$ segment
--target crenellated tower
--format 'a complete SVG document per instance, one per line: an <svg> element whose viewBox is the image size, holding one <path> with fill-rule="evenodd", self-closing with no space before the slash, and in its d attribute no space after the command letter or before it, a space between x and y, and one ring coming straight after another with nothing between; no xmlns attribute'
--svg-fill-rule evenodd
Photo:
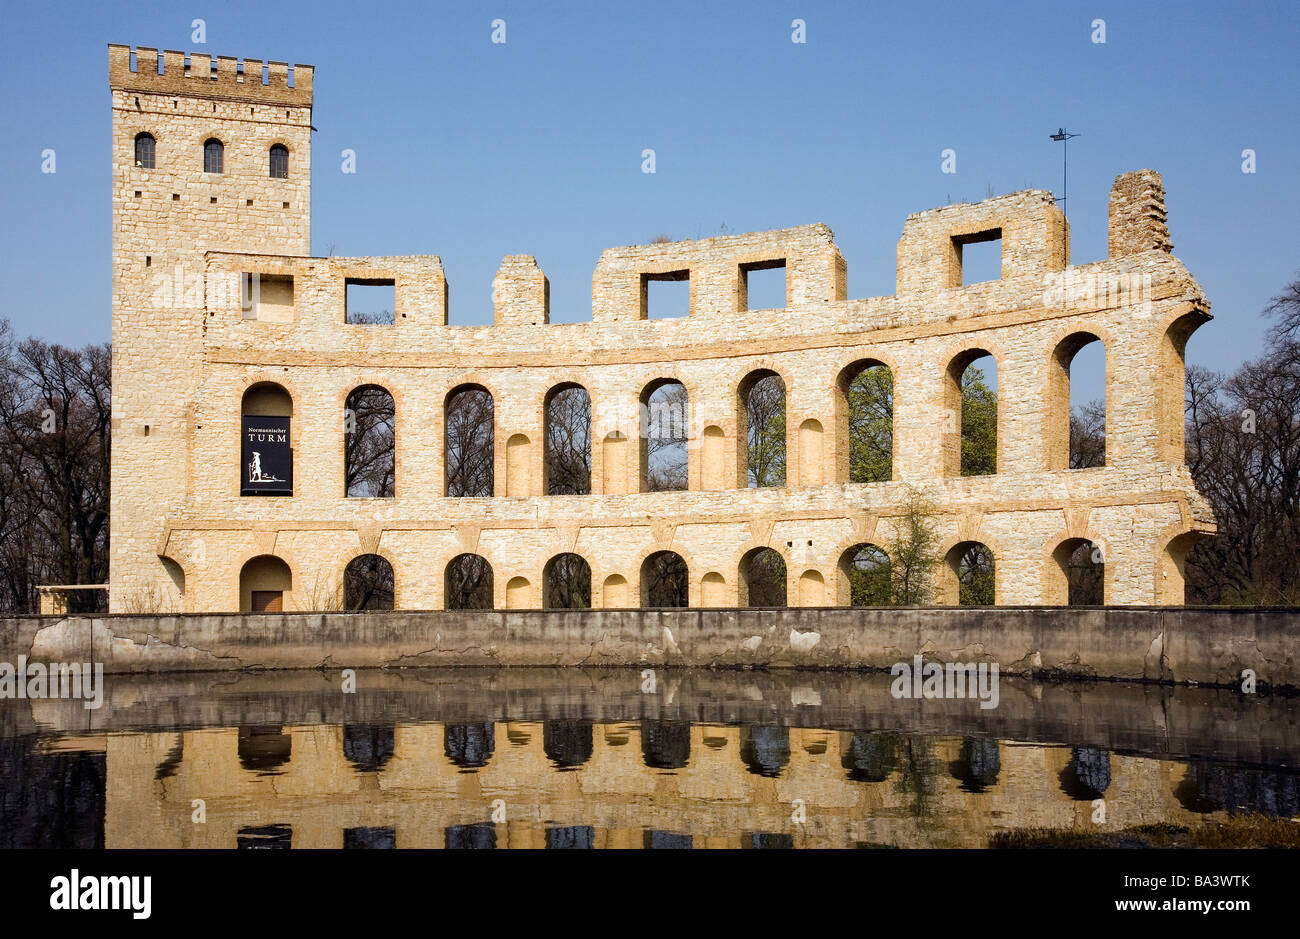
<svg viewBox="0 0 1300 939"><path fill-rule="evenodd" d="M159 537L167 518L183 508L192 471L189 443L195 432L195 403L202 379L206 301L205 253L214 250L297 256L310 254L312 66L176 52L109 44L109 74L112 103L112 251L113 435L111 514L111 611L151 606L159 589L183 591L184 577L175 562L160 557Z"/></svg>

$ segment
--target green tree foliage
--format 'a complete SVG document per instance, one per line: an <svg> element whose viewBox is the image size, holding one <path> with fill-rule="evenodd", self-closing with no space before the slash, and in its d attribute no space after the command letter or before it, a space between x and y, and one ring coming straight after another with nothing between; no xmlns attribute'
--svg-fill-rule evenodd
<svg viewBox="0 0 1300 939"><path fill-rule="evenodd" d="M997 393L984 383L984 372L974 366L966 368L961 381L962 400L961 429L961 470L963 476L991 475L997 472Z"/></svg>
<svg viewBox="0 0 1300 939"><path fill-rule="evenodd" d="M896 605L916 606L928 604L933 596L933 571L939 562L936 552L938 544L935 522L936 507L920 492L909 487L903 503L903 513L896 521L896 534L890 550L892 599Z"/></svg>
<svg viewBox="0 0 1300 939"><path fill-rule="evenodd" d="M893 474L893 376L887 366L877 365L861 370L847 387L850 482L861 483L889 481Z"/></svg>
<svg viewBox="0 0 1300 939"><path fill-rule="evenodd" d="M959 592L959 604L964 607L969 606L992 606L995 602L995 576L994 559L991 551L983 544L972 542L964 546L957 565Z"/></svg>
<svg viewBox="0 0 1300 939"><path fill-rule="evenodd" d="M893 596L891 565L888 555L876 545L861 545L848 562L851 599L852 606L886 606L892 604Z"/></svg>
<svg viewBox="0 0 1300 939"><path fill-rule="evenodd" d="M748 483L751 487L784 486L786 479L786 393L783 381L776 374L770 374L753 383L745 399L748 439Z"/></svg>

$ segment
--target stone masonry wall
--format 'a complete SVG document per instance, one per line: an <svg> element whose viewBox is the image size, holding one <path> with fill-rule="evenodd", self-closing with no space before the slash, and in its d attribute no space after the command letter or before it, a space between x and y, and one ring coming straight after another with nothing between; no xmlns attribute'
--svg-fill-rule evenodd
<svg viewBox="0 0 1300 939"><path fill-rule="evenodd" d="M691 605L736 605L741 557L756 547L773 547L786 559L790 605L816 607L848 602L842 559L856 544L889 544L909 488L921 489L935 504L944 553L975 540L995 555L998 604L1064 603L1065 578L1056 554L1063 544L1089 539L1105 554L1105 602L1126 605L1182 603L1182 557L1214 523L1181 458L1183 351L1189 334L1210 316L1201 288L1160 237L1164 206L1158 173L1120 175L1111 198L1111 258L1071 267L1068 223L1047 192L1032 191L910 215L899 243L895 296L847 300L844 262L826 225L605 250L595 267L592 322L550 324L548 281L533 256L507 256L494 283L494 326L448 326L446 276L439 257L309 258L311 68L298 65L293 88L241 82L230 68L206 79L198 56L163 76L129 71L129 49L110 47L114 113L114 411L111 608L198 612L239 610L241 569L256 556L276 555L291 569L286 609L312 607L359 554L378 553L394 566L398 608L441 609L446 565L461 553L477 553L491 563L496 607L540 608L544 566L556 553L577 552L591 564L593 607L639 606L641 564L654 551L674 550L689 566ZM295 490L287 499L239 496L241 399L259 382L280 385L292 399ZM370 383L390 391L396 406L396 495L385 499L345 498L343 406L351 390ZM884 483L849 483L843 381L865 362L888 365L894 380L894 479ZM493 498L446 498L443 438L446 395L470 382L493 394L496 486ZM689 491L642 492L638 407L644 388L668 378L688 389ZM592 402L591 495L543 495L544 402L550 389L573 382L587 388ZM984 351L996 358L998 379L998 473L964 478L955 470L954 365ZM757 369L779 373L786 386L788 471L782 487L745 487L743 417L736 389ZM1070 357L1087 341L1103 342L1106 354L1107 463L1095 469L1066 470ZM397 308L392 326L346 324L343 297L348 278L394 281ZM690 316L646 319L646 281L666 277L690 280ZM962 287L961 246L1001 235L1002 278ZM786 308L748 310L746 272L785 264ZM249 317L236 285L251 274L264 278L275 315ZM133 136L144 129L159 139L156 169L131 166ZM215 134L226 141L225 173L202 173L202 142ZM267 177L267 149L278 141L290 148L289 180ZM166 292L178 266L196 289ZM953 598L956 576L944 566L941 597Z"/></svg>

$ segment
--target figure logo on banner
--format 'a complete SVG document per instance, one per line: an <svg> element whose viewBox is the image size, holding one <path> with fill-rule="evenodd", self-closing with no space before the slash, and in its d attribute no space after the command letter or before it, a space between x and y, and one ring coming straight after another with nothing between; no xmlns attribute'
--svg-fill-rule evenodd
<svg viewBox="0 0 1300 939"><path fill-rule="evenodd" d="M273 475L263 475L261 464L261 455L259 451L252 451L253 460L249 465L249 482L264 483L284 482L285 481Z"/></svg>
<svg viewBox="0 0 1300 939"><path fill-rule="evenodd" d="M293 456L290 441L290 417L246 415L243 419L244 434L242 456L245 471L241 491L241 495L292 495L293 483Z"/></svg>

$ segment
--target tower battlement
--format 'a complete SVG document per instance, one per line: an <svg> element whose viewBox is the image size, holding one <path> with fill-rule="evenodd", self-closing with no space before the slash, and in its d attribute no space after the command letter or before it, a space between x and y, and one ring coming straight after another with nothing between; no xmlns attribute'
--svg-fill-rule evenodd
<svg viewBox="0 0 1300 939"><path fill-rule="evenodd" d="M195 96L244 100L286 106L312 107L313 67L309 65L245 58L163 50L109 43L110 87L116 90L153 94Z"/></svg>

